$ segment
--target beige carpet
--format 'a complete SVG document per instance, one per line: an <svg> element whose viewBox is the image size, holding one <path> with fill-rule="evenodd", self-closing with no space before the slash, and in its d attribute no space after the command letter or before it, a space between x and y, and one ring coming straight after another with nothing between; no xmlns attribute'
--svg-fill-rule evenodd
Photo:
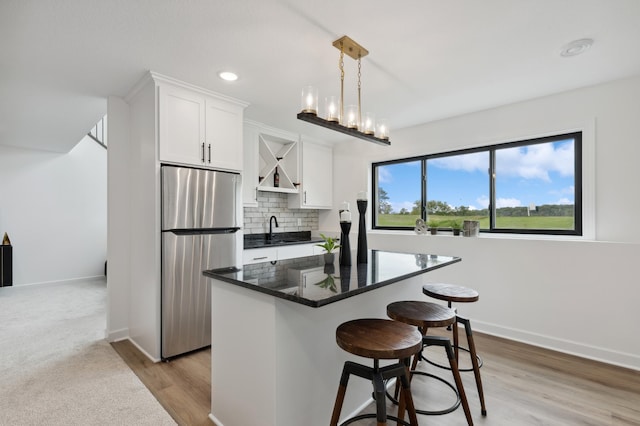
<svg viewBox="0 0 640 426"><path fill-rule="evenodd" d="M176 424L152 395L104 339L105 327L106 281L80 282L0 288L0 425L171 425Z"/></svg>

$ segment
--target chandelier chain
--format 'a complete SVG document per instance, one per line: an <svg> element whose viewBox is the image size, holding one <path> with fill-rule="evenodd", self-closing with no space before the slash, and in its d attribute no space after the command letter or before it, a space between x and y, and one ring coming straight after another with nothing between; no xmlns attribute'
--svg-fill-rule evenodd
<svg viewBox="0 0 640 426"><path fill-rule="evenodd" d="M360 127L362 122L361 105L361 56L358 56L358 71L357 78L358 100L358 127Z"/></svg>
<svg viewBox="0 0 640 426"><path fill-rule="evenodd" d="M341 47L339 63L340 75L340 97L339 114L340 114L338 118L340 123L344 122L343 121L344 113L344 48L341 42Z"/></svg>

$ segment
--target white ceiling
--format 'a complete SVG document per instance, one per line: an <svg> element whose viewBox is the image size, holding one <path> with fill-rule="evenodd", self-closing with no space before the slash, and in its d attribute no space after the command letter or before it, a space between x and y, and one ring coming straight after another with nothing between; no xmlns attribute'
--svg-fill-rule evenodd
<svg viewBox="0 0 640 426"><path fill-rule="evenodd" d="M0 0L0 144L62 152L70 150L106 111L106 96L124 96L148 69L249 102L245 117L278 127L332 141L342 140L345 136L296 120L302 87L309 84L319 87L320 97L339 93L338 51L331 43L346 33L371 52L362 62L362 109L388 119L393 130L404 127L616 79L640 74L640 0L619 0L381 0ZM560 58L560 47L579 38L594 38L594 46L581 56ZM347 103L355 101L355 60L345 57ZM221 82L216 73L222 69L235 71L241 77L236 83Z"/></svg>

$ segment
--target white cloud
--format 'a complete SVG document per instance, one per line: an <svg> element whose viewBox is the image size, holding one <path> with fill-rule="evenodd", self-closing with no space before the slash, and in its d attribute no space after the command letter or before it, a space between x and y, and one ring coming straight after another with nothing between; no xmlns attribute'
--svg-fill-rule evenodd
<svg viewBox="0 0 640 426"><path fill-rule="evenodd" d="M476 199L476 202L480 205L480 209L484 209L488 208L490 199L486 196L484 195Z"/></svg>
<svg viewBox="0 0 640 426"><path fill-rule="evenodd" d="M555 146L551 143L547 143L532 145L525 147L518 147L503 149L496 151L497 172L500 176L513 177L520 177L526 179L539 179L550 183L550 172L556 172L563 176L572 176L574 171L573 142L562 143Z"/></svg>
<svg viewBox="0 0 640 426"><path fill-rule="evenodd" d="M522 206L522 204L520 200L513 198L498 198L496 201L496 208L511 207L518 207Z"/></svg>
<svg viewBox="0 0 640 426"><path fill-rule="evenodd" d="M413 208L415 203L407 201L399 202L390 201L390 203L392 207L394 213L398 213L400 212L402 208L405 208L410 213Z"/></svg>
<svg viewBox="0 0 640 426"><path fill-rule="evenodd" d="M496 201L496 208L509 207L518 207L522 206L521 201L515 198L498 198ZM489 198L486 196L482 196L478 198L477 197L476 202L481 206L482 210L488 208L489 204Z"/></svg>
<svg viewBox="0 0 640 426"><path fill-rule="evenodd" d="M572 195L576 194L575 193L575 188L574 186L570 186L568 187L562 188L558 190L549 191L550 194L559 196L567 194Z"/></svg>
<svg viewBox="0 0 640 426"><path fill-rule="evenodd" d="M381 183L388 183L393 181L393 178L391 174L389 169L385 167L379 167L377 168L378 174L378 182Z"/></svg>
<svg viewBox="0 0 640 426"><path fill-rule="evenodd" d="M560 199L553 204L566 205L570 205L575 203L571 200L567 198L562 198Z"/></svg>
<svg viewBox="0 0 640 426"><path fill-rule="evenodd" d="M479 153L474 153L433 159L429 160L429 165L449 170L461 170L466 172L481 171L487 172L489 164L488 159L488 152L481 152Z"/></svg>

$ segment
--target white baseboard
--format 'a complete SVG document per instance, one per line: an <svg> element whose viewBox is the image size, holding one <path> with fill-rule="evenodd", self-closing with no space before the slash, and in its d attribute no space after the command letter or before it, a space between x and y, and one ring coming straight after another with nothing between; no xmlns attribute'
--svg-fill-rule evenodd
<svg viewBox="0 0 640 426"><path fill-rule="evenodd" d="M122 329L113 331L109 331L107 330L105 339L110 343L125 340L129 338L129 332L128 328L124 328Z"/></svg>
<svg viewBox="0 0 640 426"><path fill-rule="evenodd" d="M150 360L155 363L160 362L161 359L153 357L139 345L129 336L129 332L128 328L118 330L107 333L106 340L111 343L112 342L116 342L126 340L130 341L134 346Z"/></svg>
<svg viewBox="0 0 640 426"><path fill-rule="evenodd" d="M161 359L153 357L139 345L138 345L130 336L126 338L141 352L150 360L155 363L159 362L162 360Z"/></svg>
<svg viewBox="0 0 640 426"><path fill-rule="evenodd" d="M47 281L30 283L14 284L13 287L20 287L42 285L52 285L74 283L86 281L99 281L103 280L106 285L106 277L103 275L98 275L96 276L92 276L76 278L72 278L68 279Z"/></svg>
<svg viewBox="0 0 640 426"><path fill-rule="evenodd" d="M475 331L515 341L556 351L626 368L640 371L640 356L635 354L626 353L605 348L539 334L475 320L472 320L474 332Z"/></svg>
<svg viewBox="0 0 640 426"><path fill-rule="evenodd" d="M224 426L222 422L217 419L212 413L209 413L209 419L217 426Z"/></svg>

